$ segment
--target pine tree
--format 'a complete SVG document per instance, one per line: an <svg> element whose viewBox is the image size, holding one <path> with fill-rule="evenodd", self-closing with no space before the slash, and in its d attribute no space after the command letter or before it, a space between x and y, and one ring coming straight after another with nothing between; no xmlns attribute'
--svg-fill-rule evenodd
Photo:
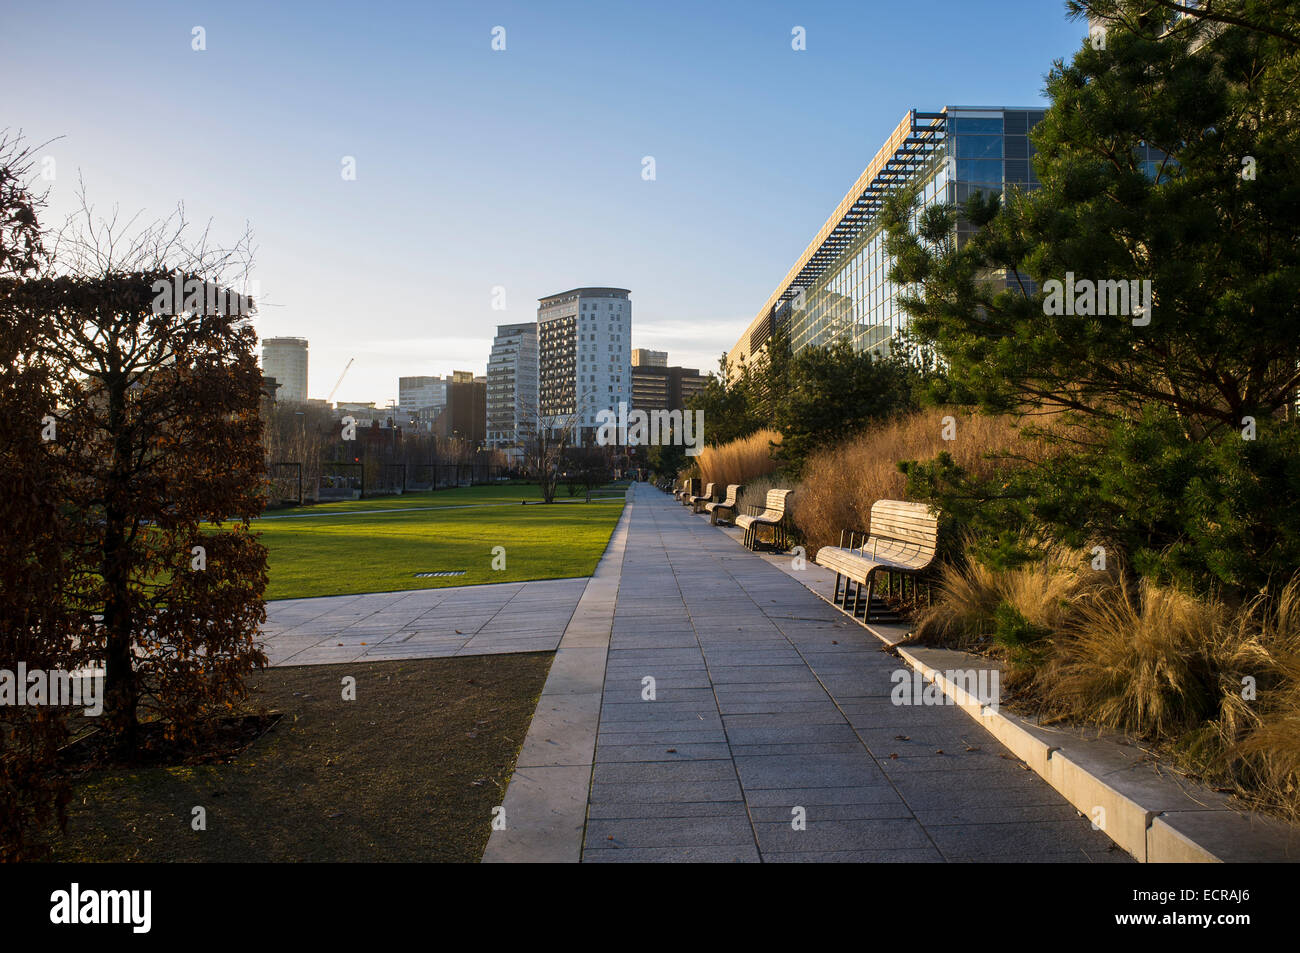
<svg viewBox="0 0 1300 953"><path fill-rule="evenodd" d="M1052 106L1032 134L1040 189L1004 197L977 197L960 209L942 205L922 210L915 230L907 226L915 199L896 195L889 209L893 280L923 289L904 302L919 338L934 344L955 385L988 410L1043 415L1051 426L1036 427L1058 450L1047 463L1020 471L1010 486L975 488L941 464L911 466L914 485L941 497L984 495L988 531L1013 519L1027 532L1079 545L1092 539L1117 545L1139 571L1239 587L1256 587L1300 563L1300 518L1283 516L1264 501L1295 498L1300 489L1294 409L1300 365L1300 120L1293 107L1300 89L1300 51L1285 38L1237 26L1192 19L1171 30L1168 9L1153 0L1122 0L1103 40L1086 40L1069 64L1057 63L1047 80ZM1149 312L1118 307L1120 283L1152 294ZM974 237L960 246L953 237L959 217L976 227ZM1081 297L1063 300L1071 284Z"/></svg>

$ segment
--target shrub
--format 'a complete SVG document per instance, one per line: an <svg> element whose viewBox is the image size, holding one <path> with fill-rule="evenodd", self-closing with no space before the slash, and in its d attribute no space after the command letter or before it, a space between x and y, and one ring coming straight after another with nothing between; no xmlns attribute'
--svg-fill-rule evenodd
<svg viewBox="0 0 1300 953"><path fill-rule="evenodd" d="M993 639L1006 653L1010 661L1016 665L1033 667L1041 663L1048 649L1050 630L1029 621L1012 602L1002 601L994 611L993 618L994 628Z"/></svg>
<svg viewBox="0 0 1300 953"><path fill-rule="evenodd" d="M928 375L898 349L883 357L872 351L857 351L844 339L827 346L802 348L788 360L788 377L773 407L773 421L786 438L775 454L784 467L797 474L801 472L810 455L880 421L916 408L914 396Z"/></svg>
<svg viewBox="0 0 1300 953"><path fill-rule="evenodd" d="M743 494L740 500L741 506L754 506L760 509L764 506L767 493L773 489L789 489L795 484L781 472L777 471L748 482L744 486ZM797 492L788 498L787 505L787 511L792 517L798 505ZM741 512L746 512L742 507Z"/></svg>

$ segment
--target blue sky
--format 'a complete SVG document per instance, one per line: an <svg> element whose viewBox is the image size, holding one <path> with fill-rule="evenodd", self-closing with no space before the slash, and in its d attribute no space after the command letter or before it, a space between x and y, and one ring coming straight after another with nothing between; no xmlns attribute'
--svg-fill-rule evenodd
<svg viewBox="0 0 1300 953"><path fill-rule="evenodd" d="M398 376L484 370L495 325L534 319L537 297L582 285L613 285L633 291L633 346L669 350L670 362L712 370L909 107L1039 104L1050 63L1075 51L1087 26L1067 20L1060 0L913 0L909 2L488 3L44 2L5 11L0 56L7 95L3 124L22 131L56 162L48 224L57 224L71 207L79 173L96 208L161 217L183 201L189 218L232 240L250 224L258 247L255 270L263 295L259 334L306 336L311 342L309 394L324 398L350 356L357 359L335 399L387 401L396 397ZM791 29L806 29L807 50L791 50ZM505 27L506 50L491 50L494 26ZM344 155L357 160L354 182L340 175ZM193 27L205 29L206 51L192 50ZM656 180L642 179L644 156L654 156ZM491 307L496 286L504 287L506 311Z"/></svg>

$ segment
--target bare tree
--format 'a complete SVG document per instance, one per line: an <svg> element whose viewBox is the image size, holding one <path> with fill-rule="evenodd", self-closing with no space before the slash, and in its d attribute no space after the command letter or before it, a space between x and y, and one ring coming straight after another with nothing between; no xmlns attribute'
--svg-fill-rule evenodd
<svg viewBox="0 0 1300 953"><path fill-rule="evenodd" d="M524 457L529 474L538 480L543 502L549 504L553 502L556 494L566 447L573 442L580 418L579 414L556 415L543 413L538 405L533 405L525 408L530 425L522 441Z"/></svg>

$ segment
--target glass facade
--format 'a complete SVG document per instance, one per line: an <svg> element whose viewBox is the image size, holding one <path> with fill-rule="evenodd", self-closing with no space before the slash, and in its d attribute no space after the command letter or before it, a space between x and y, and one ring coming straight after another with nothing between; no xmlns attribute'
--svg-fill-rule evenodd
<svg viewBox="0 0 1300 953"><path fill-rule="evenodd" d="M846 248L801 290L793 286L772 310L771 323L788 330L794 351L847 337L856 349L887 351L890 340L908 321L897 300L905 290L886 277L891 266L877 212L861 217L861 228ZM925 133L932 133L936 146L914 161L900 162L902 172L887 179L890 189L913 183L918 187L918 209L941 202L963 203L976 191L1001 193L1011 187L1034 188L1037 184L1030 161L1034 151L1026 132L1043 117L1043 110L948 107ZM763 342L750 330L750 348ZM957 240L964 241L966 229L959 225Z"/></svg>

